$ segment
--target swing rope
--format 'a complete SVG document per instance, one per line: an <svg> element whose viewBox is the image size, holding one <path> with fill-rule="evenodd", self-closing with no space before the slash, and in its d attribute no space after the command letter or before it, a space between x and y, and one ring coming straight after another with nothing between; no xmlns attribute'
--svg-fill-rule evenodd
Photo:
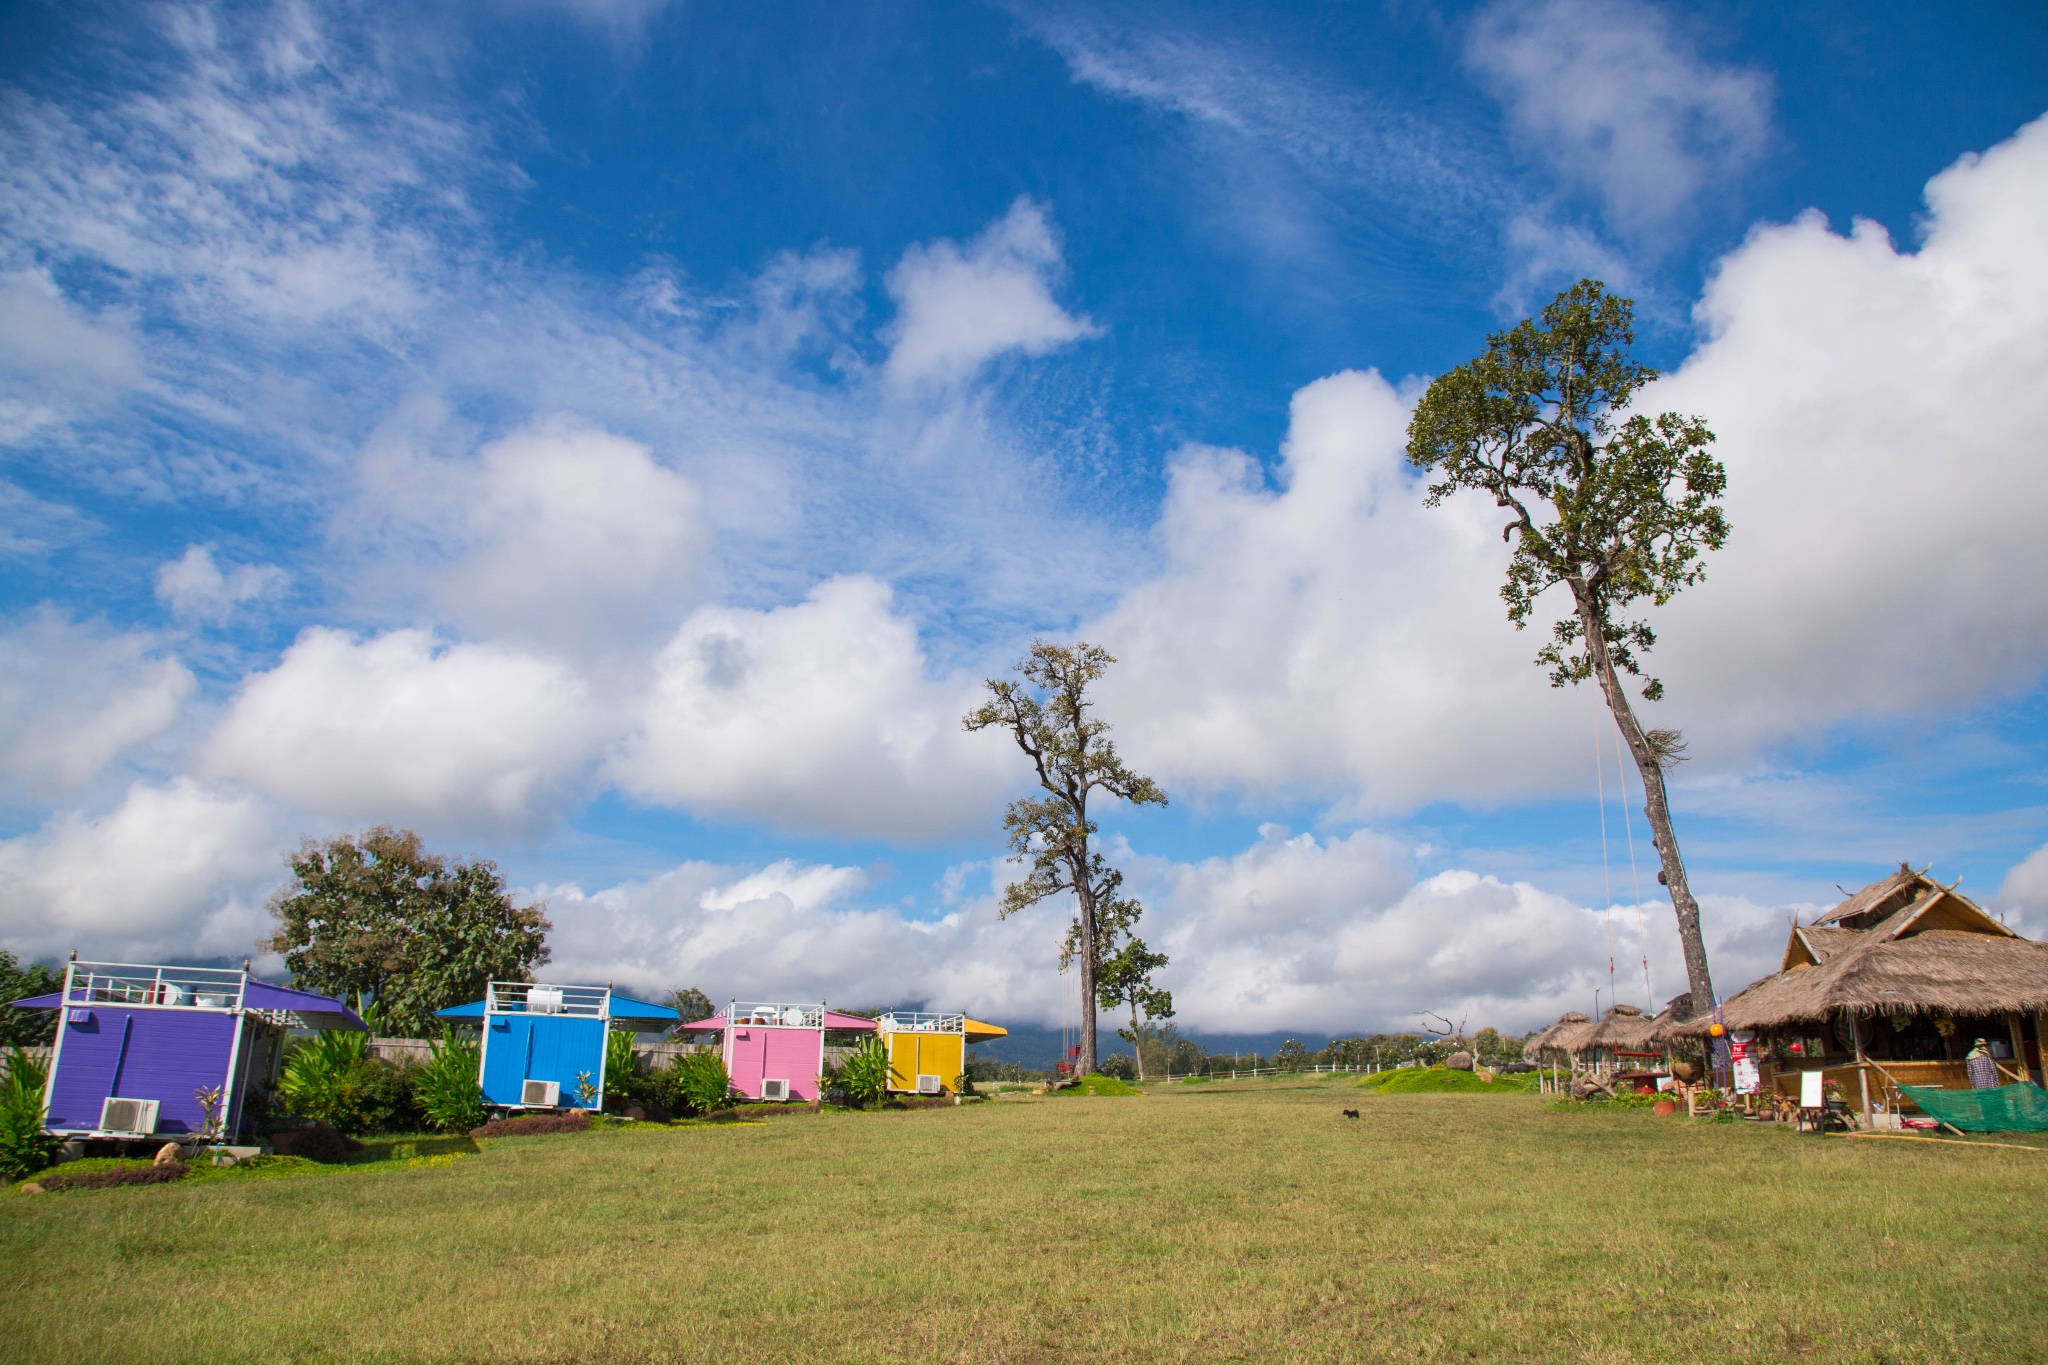
<svg viewBox="0 0 2048 1365"><path fill-rule="evenodd" d="M1594 716L1593 740L1596 765L1596 785L1598 793L1603 861L1603 886L1606 908L1605 912L1610 983L1609 992L1610 1003L1615 1003L1615 967L1613 933L1613 904L1607 823L1605 818L1604 755L1600 741L1600 716L1597 710Z"/></svg>
<svg viewBox="0 0 2048 1365"><path fill-rule="evenodd" d="M1647 1014L1655 1015L1655 996L1648 953L1648 919L1644 909L1632 832L1632 822L1628 814L1629 799L1626 768L1624 763L1620 733L1617 726L1614 738L1617 760L1617 771L1621 789L1620 801L1628 846L1633 896L1638 926L1646 993L1645 1010Z"/></svg>

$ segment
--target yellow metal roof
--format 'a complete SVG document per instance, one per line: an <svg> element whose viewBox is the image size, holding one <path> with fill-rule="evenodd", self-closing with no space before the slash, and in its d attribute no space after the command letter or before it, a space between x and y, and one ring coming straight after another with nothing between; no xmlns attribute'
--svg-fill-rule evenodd
<svg viewBox="0 0 2048 1365"><path fill-rule="evenodd" d="M1007 1036L1007 1031L1004 1027L965 1018L965 1034L970 1041L982 1041Z"/></svg>

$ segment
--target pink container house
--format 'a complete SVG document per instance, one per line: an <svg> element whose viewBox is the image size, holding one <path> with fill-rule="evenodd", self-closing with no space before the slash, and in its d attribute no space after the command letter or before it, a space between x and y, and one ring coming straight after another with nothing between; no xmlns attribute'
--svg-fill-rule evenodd
<svg viewBox="0 0 2048 1365"><path fill-rule="evenodd" d="M875 1030L874 1020L827 1010L822 1002L815 1004L739 1002L734 1000L716 1016L684 1025L688 1030L721 1031L721 1056L735 1091L749 1100L812 1102L820 1097L819 1081L824 1067L824 1039L826 1029Z"/></svg>

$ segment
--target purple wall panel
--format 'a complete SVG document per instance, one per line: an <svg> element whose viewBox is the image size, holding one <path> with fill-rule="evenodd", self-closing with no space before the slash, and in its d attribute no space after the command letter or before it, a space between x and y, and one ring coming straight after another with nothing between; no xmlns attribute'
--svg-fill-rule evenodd
<svg viewBox="0 0 2048 1365"><path fill-rule="evenodd" d="M62 1129L91 1129L98 1125L103 1100L112 1096L160 1101L157 1132L173 1134L199 1131L205 1122L195 1092L224 1083L237 1020L232 1014L190 1009L133 1009L96 1004L89 1007L90 1022L72 1022L67 1011L47 1127Z"/></svg>

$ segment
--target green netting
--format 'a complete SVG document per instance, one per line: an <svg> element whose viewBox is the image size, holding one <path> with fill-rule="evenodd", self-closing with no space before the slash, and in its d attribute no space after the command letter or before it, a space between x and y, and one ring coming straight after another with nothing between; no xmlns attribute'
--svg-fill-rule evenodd
<svg viewBox="0 0 2048 1365"><path fill-rule="evenodd" d="M1905 1096L1929 1115L1964 1131L2048 1131L2048 1091L2029 1082L1986 1089L1961 1090L1899 1085Z"/></svg>

